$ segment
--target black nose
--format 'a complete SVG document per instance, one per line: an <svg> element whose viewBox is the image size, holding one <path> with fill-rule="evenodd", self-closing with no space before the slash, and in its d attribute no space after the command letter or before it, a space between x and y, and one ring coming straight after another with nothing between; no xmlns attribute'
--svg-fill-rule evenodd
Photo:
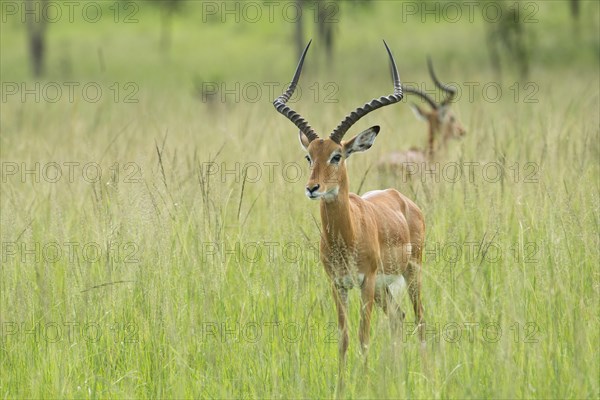
<svg viewBox="0 0 600 400"><path fill-rule="evenodd" d="M312 187L312 188L308 186L306 186L306 190L311 194L318 190L321 187L319 186L321 185L317 184Z"/></svg>

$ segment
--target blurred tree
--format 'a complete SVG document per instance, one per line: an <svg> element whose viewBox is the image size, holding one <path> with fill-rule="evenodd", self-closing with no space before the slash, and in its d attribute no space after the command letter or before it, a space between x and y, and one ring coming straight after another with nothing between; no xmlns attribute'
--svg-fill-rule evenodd
<svg viewBox="0 0 600 400"><path fill-rule="evenodd" d="M161 24L160 43L160 47L166 54L170 50L172 42L172 25L173 17L177 12L181 12L183 5L183 0L160 0L158 1L150 1L151 4L155 4L161 8Z"/></svg>
<svg viewBox="0 0 600 400"><path fill-rule="evenodd" d="M501 76L502 72L501 52L504 52L510 63L516 65L521 79L526 79L529 72L529 54L526 42L526 38L525 25L523 21L524 17L523 13L519 11L520 2L512 3L507 6L507 2L501 1L492 1L489 3L494 3L497 11L496 17L490 17L489 14L484 18L487 24L487 33L486 37L492 66L498 76Z"/></svg>
<svg viewBox="0 0 600 400"><path fill-rule="evenodd" d="M299 11L299 16L296 21L295 32L295 43L298 53L301 54L306 44L304 37L304 20L312 20L315 25L318 37L318 41L323 44L329 65L333 61L333 56L335 24L339 21L339 14L340 2L336 0L296 0L296 7ZM303 18L307 12L307 9L312 9L311 18ZM356 0L351 3L356 3Z"/></svg>
<svg viewBox="0 0 600 400"><path fill-rule="evenodd" d="M579 24L580 8L580 4L579 0L570 0L569 5L570 3L570 8L572 20L573 22L573 33L575 37L579 37L580 35Z"/></svg>
<svg viewBox="0 0 600 400"><path fill-rule="evenodd" d="M580 11L579 4L579 0L571 0L570 3L571 15L573 18L573 19L577 21L579 18Z"/></svg>
<svg viewBox="0 0 600 400"><path fill-rule="evenodd" d="M25 15L30 58L34 77L40 77L44 74L45 66L46 34L46 29L47 25L44 16L44 11L47 4L47 0L27 0L24 4L26 11Z"/></svg>
<svg viewBox="0 0 600 400"><path fill-rule="evenodd" d="M339 10L339 4L330 0L318 0L315 2L318 33L319 39L324 45L328 63L332 63L334 31L334 22L337 21L336 15Z"/></svg>

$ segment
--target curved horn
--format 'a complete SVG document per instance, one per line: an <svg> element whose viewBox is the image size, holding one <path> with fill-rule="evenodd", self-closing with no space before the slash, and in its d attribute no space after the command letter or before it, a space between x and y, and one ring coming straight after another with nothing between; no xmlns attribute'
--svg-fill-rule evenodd
<svg viewBox="0 0 600 400"><path fill-rule="evenodd" d="M311 141L317 139L318 136L305 119L298 113L285 104L287 102L294 92L300 76L304 60L312 40L307 45L302 54L291 83L286 91L272 102L277 111L281 113L298 127L307 137Z"/></svg>
<svg viewBox="0 0 600 400"><path fill-rule="evenodd" d="M435 102L436 101L432 98L426 93L416 88L408 87L403 87L403 89L404 93L408 93L416 95L420 97L424 100L435 110L439 108L439 105Z"/></svg>
<svg viewBox="0 0 600 400"><path fill-rule="evenodd" d="M456 88L451 87L441 83L435 74L433 68L431 57L428 56L427 59L428 67L430 75L436 86L447 93L447 95L445 99L441 101L440 105L444 106L451 102L457 92Z"/></svg>
<svg viewBox="0 0 600 400"><path fill-rule="evenodd" d="M358 108L347 116L334 130L329 137L337 143L341 143L342 138L351 126L364 116L378 108L398 102L403 99L403 94L400 79L393 56L386 42L384 41L385 46L391 62L394 87L394 93L390 95L381 97L373 100Z"/></svg>

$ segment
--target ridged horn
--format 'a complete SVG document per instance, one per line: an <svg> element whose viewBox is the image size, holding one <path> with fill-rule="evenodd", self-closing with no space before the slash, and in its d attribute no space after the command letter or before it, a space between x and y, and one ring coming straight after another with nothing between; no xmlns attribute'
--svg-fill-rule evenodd
<svg viewBox="0 0 600 400"><path fill-rule="evenodd" d="M443 106L451 102L457 92L456 88L451 87L440 82L434 72L431 57L427 56L427 61L429 72L432 79L437 87L447 93L446 98L439 103Z"/></svg>
<svg viewBox="0 0 600 400"><path fill-rule="evenodd" d="M296 125L307 137L309 141L313 141L319 137L305 119L298 113L286 105L287 102L293 94L296 88L301 72L305 57L312 41L312 39L304 49L292 80L286 91L273 101L273 104L277 111L283 115Z"/></svg>
<svg viewBox="0 0 600 400"><path fill-rule="evenodd" d="M394 58L387 44L384 39L384 44L390 59L392 68L392 75L394 87L394 90L393 94L374 99L353 111L334 129L330 136L331 139L337 143L341 143L342 138L352 125L356 123L361 118L373 111L384 106L393 104L402 100L403 96L402 87Z"/></svg>

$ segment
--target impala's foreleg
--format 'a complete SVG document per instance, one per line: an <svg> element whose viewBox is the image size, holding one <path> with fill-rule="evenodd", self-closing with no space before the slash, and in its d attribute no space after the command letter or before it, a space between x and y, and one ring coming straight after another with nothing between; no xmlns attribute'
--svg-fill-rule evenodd
<svg viewBox="0 0 600 400"><path fill-rule="evenodd" d="M359 333L359 337L362 351L365 358L365 363L366 365L370 335L370 328L371 316L374 300L376 280L376 274L365 275L362 287L361 294L362 301L361 304L361 317Z"/></svg>
<svg viewBox="0 0 600 400"><path fill-rule="evenodd" d="M338 390L338 394L343 389L344 377L345 372L346 356L349 343L349 337L347 319L348 297L348 288L333 286L333 295L336 305L338 316L338 331L339 335L338 350L338 384L337 382Z"/></svg>

